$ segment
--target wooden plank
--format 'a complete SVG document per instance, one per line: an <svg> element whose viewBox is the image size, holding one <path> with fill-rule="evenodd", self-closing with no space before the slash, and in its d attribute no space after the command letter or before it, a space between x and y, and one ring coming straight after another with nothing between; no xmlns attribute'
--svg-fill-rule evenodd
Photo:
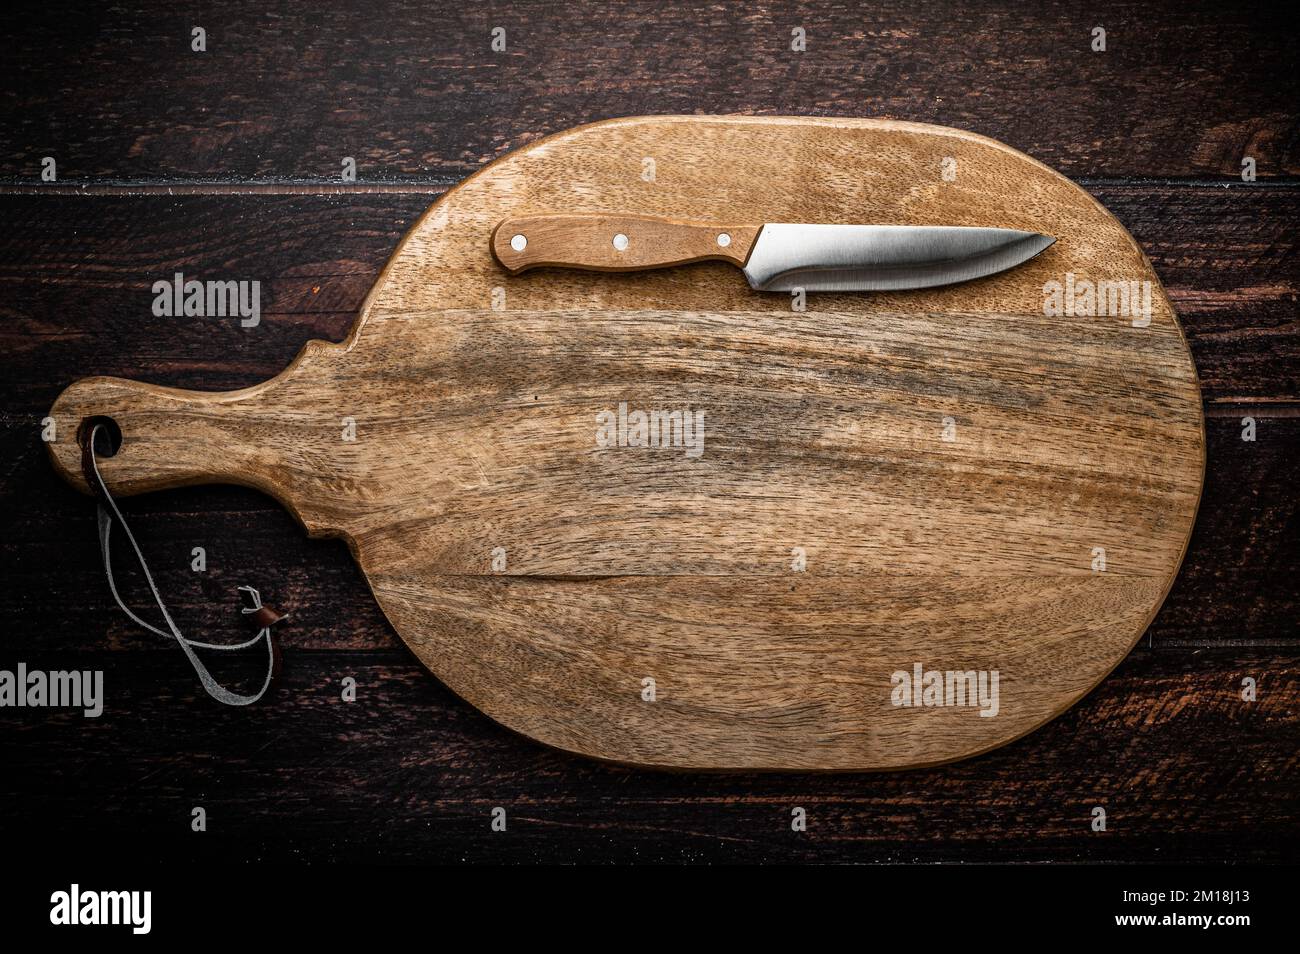
<svg viewBox="0 0 1300 954"><path fill-rule="evenodd" d="M22 821L6 836L13 845L38 837L43 851L73 845L79 852L148 845L150 857L162 860L540 861L989 861L1285 861L1300 847L1294 731L1300 680L1294 657L1238 650L1225 653L1137 652L1083 702L1038 732L986 756L938 769L869 775L725 775L649 772L596 763L548 750L497 726L446 691L406 653L290 653L281 683L264 703L241 711L216 706L200 694L180 652L28 655L33 666L104 668L106 709L97 720L52 710L0 709L0 757L10 769L0 793L0 818ZM807 809L808 831L797 835L789 828L794 806ZM191 811L198 805L207 811L207 832L190 832ZM491 832L489 812L506 808L507 832ZM357 679L357 702L341 702L341 680ZM1257 679L1258 701L1241 701L1241 680ZM1094 807L1107 811L1107 831L1091 831Z"/></svg>
<svg viewBox="0 0 1300 954"><path fill-rule="evenodd" d="M427 196L329 197L7 197L2 200L11 227L0 239L3 350L8 396L1 423L17 453L6 455L0 477L4 495L23 503L6 509L14 595L0 610L18 633L36 613L63 626L42 626L26 638L52 647L71 636L78 645L138 645L144 637L109 607L90 536L94 525L84 502L54 480L36 438L39 421L65 382L94 373L130 375L147 366L158 383L218 389L251 385L280 371L308 337L342 338L379 269L407 225L426 207ZM1295 394L1294 247L1286 217L1295 213L1297 192L1113 184L1091 189L1133 230L1161 272L1190 336L1203 382L1217 374L1224 385L1215 393ZM233 587L249 581L262 587L268 601L294 609L296 625L285 633L291 644L322 647L388 645L391 637L341 544L308 541L277 504L250 491L193 489L128 503L178 616L205 633L234 633ZM1151 633L1156 641L1268 643L1294 639L1296 555L1283 544L1294 531L1295 510L1286 479L1300 439L1295 419L1277 418L1262 404L1256 444L1242 443L1237 418L1207 420L1208 466L1205 496L1185 566ZM200 277L265 277L268 298L257 334L220 319L168 322L164 331L149 312L151 283L178 270ZM197 544L210 550L210 575L189 572L189 552ZM1199 297L1211 304L1190 314L1186 303Z"/></svg>
<svg viewBox="0 0 1300 954"><path fill-rule="evenodd" d="M432 201L425 195L148 197L3 197L9 228L1 238L0 286L5 292L0 330L7 359L14 365L9 388L38 404L47 403L69 380L89 374L129 374L146 367L155 382L186 381L190 387L215 390L249 385L273 376L288 364L309 338L341 340L355 321L362 302L404 232ZM171 281L178 271L188 278L261 281L261 323L245 329L237 318L159 319L152 314L154 281Z"/></svg>
<svg viewBox="0 0 1300 954"><path fill-rule="evenodd" d="M1213 416L1206 419L1207 445L1206 479L1197 520L1182 568L1167 599L1147 634L1154 646L1202 646L1218 644L1299 645L1300 634L1294 622L1300 617L1300 598L1294 581L1300 577L1296 497L1292 473L1300 452L1300 416L1268 416L1247 407L1232 417ZM1246 415L1254 418L1255 441L1242 440Z"/></svg>
<svg viewBox="0 0 1300 954"><path fill-rule="evenodd" d="M255 491L236 488L187 488L134 498L123 503L164 595L184 631L197 638L230 639L244 635L235 587L257 585L267 602L294 615L280 633L286 646L303 649L364 649L398 645L352 559L340 541L311 541L277 503ZM1184 565L1147 635L1156 647L1296 646L1300 604L1293 581L1300 575L1300 556L1295 545L1298 504L1289 478L1300 450L1300 417L1258 417L1255 443L1243 442L1238 418L1207 418L1207 475L1201 506ZM15 504L6 508L1 561L6 565L10 598L0 604L0 629L22 635L23 644L35 651L156 648L159 641L127 620L111 602L95 542L94 507L56 478L28 418L6 417L5 440L18 451L7 456L3 495ZM118 549L119 582L131 605L143 611L151 602L125 551ZM208 570L203 574L191 570L192 548L205 547Z"/></svg>
<svg viewBox="0 0 1300 954"><path fill-rule="evenodd" d="M1175 307L1191 346L1206 399L1210 402L1267 397L1300 400L1300 326L1295 319L1300 298L1300 260L1295 223L1300 219L1300 187L1225 187L1102 183L1090 185L1090 190L1125 225L1150 258Z"/></svg>
<svg viewBox="0 0 1300 954"><path fill-rule="evenodd" d="M39 182L42 156L56 157L61 182L105 180L337 180L344 156L355 157L361 180L455 181L511 148L579 123L617 116L656 113L743 113L897 118L960 127L1004 141L1073 176L1240 176L1242 156L1255 156L1260 178L1300 174L1295 102L1300 94L1289 35L1262 5L1118 2L1101 10L1080 0L1048 9L1002 0L969 11L956 4L883 3L866 10L848 0L812 0L795 10L781 3L644 5L627 0L604 4L598 17L580 0L525 0L508 8L377 0L363 17L339 0L302 7L241 1L214 9L191 3L108 8L72 21L58 5L5 13L6 56L0 64L0 88L10 91L0 132L0 176L11 182ZM207 52L191 50L192 27L207 29ZM506 50L492 52L492 29L506 29ZM795 27L806 31L806 52L790 50ZM1106 30L1106 52L1091 49L1096 26Z"/></svg>
<svg viewBox="0 0 1300 954"><path fill-rule="evenodd" d="M435 197L424 195L352 195L322 196L4 196L0 202L10 227L0 238L0 341L15 365L9 378L10 412L45 410L65 381L87 374L133 375L143 366L155 383L214 390L253 385L281 371L308 338L343 339L365 296L404 232ZM1211 189L1185 185L1106 183L1089 188L1133 234L1153 262L1187 334L1207 401L1269 397L1300 400L1300 328L1294 319L1300 278L1293 223L1300 215L1300 188ZM170 279L178 271L197 277L262 281L262 321L254 330L223 319L154 319L152 282Z"/></svg>

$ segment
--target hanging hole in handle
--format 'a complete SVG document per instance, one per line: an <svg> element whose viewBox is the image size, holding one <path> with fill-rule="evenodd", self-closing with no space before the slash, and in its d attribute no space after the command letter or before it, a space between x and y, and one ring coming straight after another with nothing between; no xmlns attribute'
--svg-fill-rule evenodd
<svg viewBox="0 0 1300 954"><path fill-rule="evenodd" d="M97 457L112 457L117 454L122 444L122 435L119 425L110 417L97 415L83 419L78 430L78 444L84 448L93 432L96 440L94 451Z"/></svg>

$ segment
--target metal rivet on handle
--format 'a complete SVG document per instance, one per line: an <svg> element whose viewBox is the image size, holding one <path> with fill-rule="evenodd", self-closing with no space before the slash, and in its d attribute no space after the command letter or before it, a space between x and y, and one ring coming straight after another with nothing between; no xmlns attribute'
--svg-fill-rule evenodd
<svg viewBox="0 0 1300 954"><path fill-rule="evenodd" d="M613 238L613 247L620 252L626 250L629 244L628 236L622 233L617 233Z"/></svg>
<svg viewBox="0 0 1300 954"><path fill-rule="evenodd" d="M516 234L511 238L510 243L511 248L517 252L521 252L526 248L527 240L523 234Z"/></svg>
<svg viewBox="0 0 1300 954"><path fill-rule="evenodd" d="M723 232L717 236L717 242L718 246L725 248L731 244L731 236L727 233Z"/></svg>

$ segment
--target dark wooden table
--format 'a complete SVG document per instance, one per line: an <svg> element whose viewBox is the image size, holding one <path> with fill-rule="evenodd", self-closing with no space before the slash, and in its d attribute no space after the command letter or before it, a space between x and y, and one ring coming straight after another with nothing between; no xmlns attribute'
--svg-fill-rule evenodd
<svg viewBox="0 0 1300 954"><path fill-rule="evenodd" d="M177 1L136 6L44 3L5 6L0 159L3 506L0 668L104 669L108 708L98 720L60 710L0 709L0 835L6 843L171 859L695 861L1094 861L1295 859L1300 841L1300 717L1296 491L1300 452L1300 325L1297 320L1300 135L1295 40L1256 3L1065 4L1049 12L1021 3L600 3L431 4L413 1L193 4ZM252 582L270 603L292 612L281 679L261 705L232 711L207 700L178 648L135 628L111 603L96 550L94 506L54 478L40 438L41 420L58 391L77 377L104 373L208 390L247 386L278 373L308 338L341 339L403 230L447 187L507 150L582 121L662 112L883 116L963 127L1005 141L1071 176L1111 209L1146 249L1181 315L1201 377L1207 416L1208 471L1198 524L1175 588L1138 649L1084 701L1039 732L989 755L940 769L881 775L680 775L606 766L547 750L490 722L428 676L388 627L341 542L310 542L277 504L249 489L195 488L131 499L124 504L180 624L196 638L240 637L235 585ZM201 279L260 279L263 321L154 318L150 285L179 271ZM128 573L127 599L145 608L144 585ZM790 831L791 807L808 810L808 832ZM507 832L489 830L494 806L508 809ZM192 547L207 549L207 573L190 570ZM346 156L357 160L357 183L339 181ZM806 29L806 52L789 50L793 27ZM207 831L191 832L193 807L207 810ZM1107 809L1107 831L1091 830L1093 807ZM357 701L341 701L341 681L356 678ZM41 181L44 156L55 157L57 181ZM1257 680L1257 701L1242 701L1243 678ZM493 27L506 28L506 50L491 50ZM194 26L206 30L206 52L191 50ZM1257 180L1242 181L1242 158L1254 157ZM1256 440L1242 441L1243 417L1256 420ZM1094 26L1106 30L1106 51L1092 50Z"/></svg>

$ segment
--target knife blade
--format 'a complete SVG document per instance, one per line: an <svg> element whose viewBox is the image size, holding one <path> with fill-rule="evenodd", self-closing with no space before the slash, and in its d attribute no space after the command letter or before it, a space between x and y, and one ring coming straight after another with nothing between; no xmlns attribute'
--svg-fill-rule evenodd
<svg viewBox="0 0 1300 954"><path fill-rule="evenodd" d="M544 266L604 271L631 271L668 267L699 261L724 261L740 267L752 288L763 291L788 291L800 286L810 291L872 291L917 289L956 283L995 274L1027 261L1054 243L1055 239L1039 233L995 227L769 223L761 225L702 223L635 215L535 215L509 218L498 224L491 237L492 252L503 267L514 274Z"/></svg>

